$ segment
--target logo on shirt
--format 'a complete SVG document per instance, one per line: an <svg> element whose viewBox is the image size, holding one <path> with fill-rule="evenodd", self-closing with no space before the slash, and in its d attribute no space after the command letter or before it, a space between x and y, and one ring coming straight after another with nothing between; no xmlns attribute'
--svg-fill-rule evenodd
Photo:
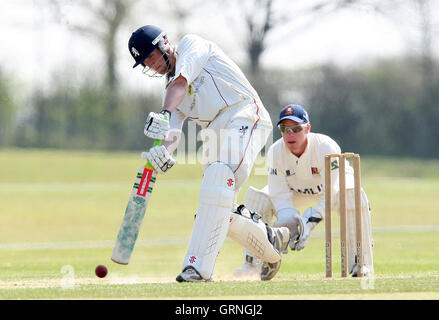
<svg viewBox="0 0 439 320"><path fill-rule="evenodd" d="M296 175L295 174L295 172L290 173L292 172L290 170L286 170L285 174L286 172L286 176Z"/></svg>
<svg viewBox="0 0 439 320"><path fill-rule="evenodd" d="M194 88L192 84L191 83L188 87L188 96L192 95L194 92Z"/></svg>
<svg viewBox="0 0 439 320"><path fill-rule="evenodd" d="M242 126L239 130L241 134L241 135L245 135L246 131L247 133L248 127L249 126Z"/></svg>
<svg viewBox="0 0 439 320"><path fill-rule="evenodd" d="M318 168L314 167L311 167L311 172L314 176L314 174L319 174Z"/></svg>
<svg viewBox="0 0 439 320"><path fill-rule="evenodd" d="M297 193L309 195L316 195L321 193L323 189L323 185L321 184L319 185L318 185L314 188L304 188L302 189L290 188L290 190L295 192Z"/></svg>

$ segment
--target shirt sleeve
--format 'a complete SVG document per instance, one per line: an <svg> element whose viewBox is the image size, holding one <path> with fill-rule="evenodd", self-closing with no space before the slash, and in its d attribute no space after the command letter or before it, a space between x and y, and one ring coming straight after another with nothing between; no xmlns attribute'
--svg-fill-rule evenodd
<svg viewBox="0 0 439 320"><path fill-rule="evenodd" d="M208 42L200 37L193 35L188 35L183 37L177 48L177 58L176 63L175 78L181 75L186 79L188 84L191 84L198 76L207 63L210 56L210 46Z"/></svg>
<svg viewBox="0 0 439 320"><path fill-rule="evenodd" d="M289 208L293 208L292 196L292 192L289 187L286 179L285 172L282 168L280 164L279 154L275 154L274 149L274 144L269 149L267 153L268 179L268 191L274 207L277 213L280 209Z"/></svg>

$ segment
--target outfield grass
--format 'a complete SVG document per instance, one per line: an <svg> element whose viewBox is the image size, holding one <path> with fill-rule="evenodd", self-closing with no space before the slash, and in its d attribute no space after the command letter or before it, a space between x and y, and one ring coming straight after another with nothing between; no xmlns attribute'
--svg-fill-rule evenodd
<svg viewBox="0 0 439 320"><path fill-rule="evenodd" d="M137 168L143 163L137 153L125 152L114 153L40 150L1 150L0 155L0 299L11 299L204 299L439 299L439 207L436 203L439 187L439 160L426 161L409 159L362 157L362 182L371 202L374 243L375 276L371 279L324 279L324 254L323 223L315 229L305 251L285 254L278 276L271 282L247 281L234 281L231 276L234 269L242 264L242 249L234 242L227 240L217 260L214 282L198 284L180 284L173 281L180 270L191 232L201 177L201 166L177 164L168 174L159 176L139 236L138 243L128 266L117 265L109 260ZM248 186L263 187L267 181L264 175L251 176L238 197L241 202ZM109 274L104 280L94 277L94 267L104 263L109 269ZM334 275L340 274L337 237L334 242Z"/></svg>

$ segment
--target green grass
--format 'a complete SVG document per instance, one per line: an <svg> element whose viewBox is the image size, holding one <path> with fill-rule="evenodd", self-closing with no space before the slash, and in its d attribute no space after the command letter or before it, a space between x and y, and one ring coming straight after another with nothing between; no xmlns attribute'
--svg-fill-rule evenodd
<svg viewBox="0 0 439 320"><path fill-rule="evenodd" d="M179 272L191 233L201 177L201 166L177 164L169 173L158 177L130 264L126 266L117 265L109 259L137 169L144 163L137 152L90 152L12 149L0 151L0 299L276 299L439 299L439 207L436 202L439 188L439 160L428 160L362 157L362 183L371 203L374 243L375 277L369 280L338 277L340 272L337 237L334 241L334 279L324 279L324 261L323 224L317 225L305 250L284 255L280 272L272 282L232 281L232 271L242 264L242 248L228 239L225 243L216 262L215 281L210 283L182 284L173 281ZM248 186L263 187L266 182L266 175L254 175L244 185L238 198L241 202ZM104 263L109 269L109 274L104 280L94 277L94 267ZM65 286L74 283L73 287Z"/></svg>
<svg viewBox="0 0 439 320"><path fill-rule="evenodd" d="M423 299L431 297L437 298L439 287L438 282L432 284L431 276L423 277L395 278L388 278L374 279L373 288L363 289L358 280L348 279L333 279L295 280L281 279L273 280L269 283L261 282L239 282L185 283L180 284L168 283L154 283L113 285L109 284L76 286L78 288L71 289L59 287L49 289L32 288L17 288L6 292L4 298L11 299L17 299L25 296L35 299L50 299L62 297L74 299L93 298L111 299L123 297L130 297L150 299L232 299L254 297L256 291L259 299L305 299L312 299L314 295L325 296L329 298L334 294L336 299L342 296L351 299L368 296L373 298L376 293L390 298L392 294L407 293L412 293L411 299ZM368 286L365 280L364 288ZM421 292L421 296L416 296Z"/></svg>

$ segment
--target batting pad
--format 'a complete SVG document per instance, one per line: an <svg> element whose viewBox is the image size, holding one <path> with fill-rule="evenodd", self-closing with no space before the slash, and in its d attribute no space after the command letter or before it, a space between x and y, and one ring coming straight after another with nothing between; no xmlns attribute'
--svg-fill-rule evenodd
<svg viewBox="0 0 439 320"><path fill-rule="evenodd" d="M262 218L263 222L267 223L270 227L272 224L272 220L275 213L274 208L270 199L268 195L262 191L250 186L247 191L244 199L243 203L250 211L257 212Z"/></svg>
<svg viewBox="0 0 439 320"><path fill-rule="evenodd" d="M265 189L260 190L250 186L247 191L243 203L246 208L261 215L263 222L267 223L270 227L272 224L272 220L275 213L274 208L270 199L267 193L268 191L268 187L263 188ZM244 249L244 264L247 260L246 256L249 256L255 258L248 250ZM261 261L258 259L257 264Z"/></svg>
<svg viewBox="0 0 439 320"><path fill-rule="evenodd" d="M221 162L213 163L205 170L199 194L199 204L189 246L183 264L183 269L188 266L193 266L200 274L206 280L210 279L213 273L215 262L220 249L226 237L229 225L229 220L235 196L235 177L229 166Z"/></svg>
<svg viewBox="0 0 439 320"><path fill-rule="evenodd" d="M254 219L246 207L241 214L235 212L231 213L229 230L227 235L240 244L255 257L264 261L264 262L275 263L281 259L281 255L273 246L270 242L267 235L267 227L261 219Z"/></svg>
<svg viewBox="0 0 439 320"><path fill-rule="evenodd" d="M363 264L367 266L373 274L374 271L373 264L373 244L371 222L371 218L368 198L364 190L361 189L362 214L361 212L362 220L362 227L363 259ZM354 189L348 189L346 193L347 218L347 238L348 260L348 270L351 272L355 264L356 250L356 223L355 206Z"/></svg>

